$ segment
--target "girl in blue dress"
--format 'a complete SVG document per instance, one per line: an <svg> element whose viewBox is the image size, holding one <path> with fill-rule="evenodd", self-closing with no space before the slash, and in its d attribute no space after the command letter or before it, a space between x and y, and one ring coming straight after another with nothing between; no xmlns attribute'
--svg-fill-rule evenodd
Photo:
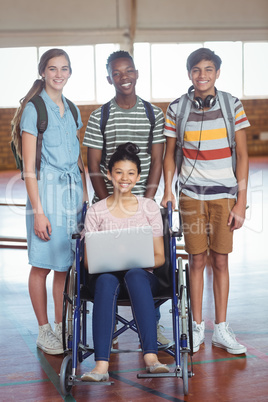
<svg viewBox="0 0 268 402"><path fill-rule="evenodd" d="M24 176L27 192L26 216L27 238L29 262L32 266L29 278L29 293L39 326L39 334L37 340L37 346L48 354L58 354L63 353L62 342L62 299L66 272L73 262L74 258L74 245L72 239L72 235L81 219L81 207L87 196L85 173L80 153L79 130L82 126L81 116L78 107L78 128L65 98L62 94L63 89L71 75L72 71L69 57L66 52L60 49L51 49L44 53L40 59L39 68L40 79L36 80L33 86L23 100L14 118L13 138L16 142L17 150L22 156L24 168ZM38 93L45 102L48 115L48 125L43 137L41 155L40 180L37 180L36 167L37 113L35 107L29 100ZM48 322L46 280L50 270L54 271L53 288L53 296L55 308L55 327L54 332Z"/></svg>

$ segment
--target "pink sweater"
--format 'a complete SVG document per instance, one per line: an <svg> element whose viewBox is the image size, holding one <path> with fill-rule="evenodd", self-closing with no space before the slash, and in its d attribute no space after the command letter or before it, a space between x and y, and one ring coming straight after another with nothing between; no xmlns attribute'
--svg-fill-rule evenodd
<svg viewBox="0 0 268 402"><path fill-rule="evenodd" d="M159 207L153 200L142 197L137 197L138 203L138 209L136 213L126 218L118 218L112 215L107 206L106 198L100 201L90 207L87 212L85 220L85 231L88 232L93 231L114 230L119 231L120 229L132 227L151 226L153 231L153 237L159 237L163 236L163 226L162 219Z"/></svg>

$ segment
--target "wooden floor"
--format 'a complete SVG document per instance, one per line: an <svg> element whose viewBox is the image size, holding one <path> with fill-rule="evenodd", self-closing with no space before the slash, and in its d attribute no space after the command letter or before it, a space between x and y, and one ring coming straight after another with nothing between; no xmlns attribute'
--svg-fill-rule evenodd
<svg viewBox="0 0 268 402"><path fill-rule="evenodd" d="M230 258L230 293L228 311L228 320L239 340L248 347L247 355L235 356L211 345L214 311L211 268L205 270L204 310L203 317L206 325L205 343L193 357L194 377L189 379L189 395L184 397L181 379L172 378L150 379L137 379L137 373L144 370L143 361L140 353L112 355L110 367L110 377L114 382L113 386L95 385L85 385L73 387L71 396L64 398L60 393L59 378L62 356L49 356L39 351L35 345L38 329L28 294L27 283L29 269L26 249L2 248L11 244L6 241L0 241L0 292L1 296L0 323L0 401L34 401L55 401L141 402L181 401L216 402L220 401L253 402L268 401L268 224L268 158L250 159L250 182L248 194L248 204L247 219L243 228L235 233L235 246ZM8 207L2 204L11 202L19 204L25 201L24 183L14 178L14 172L3 173L0 176L0 238L13 237L25 237L24 216L23 207L18 206ZM165 328L165 335L171 338L171 325L170 304L161 307L161 323ZM119 346L138 347L138 340L135 334L129 333L119 338ZM88 371L95 365L91 356L79 366L78 374ZM53 307L51 299L51 277L48 282L49 294L48 308L51 323L53 323ZM169 365L171 370L174 366L172 358L160 351L160 359ZM127 309L126 316L131 313Z"/></svg>

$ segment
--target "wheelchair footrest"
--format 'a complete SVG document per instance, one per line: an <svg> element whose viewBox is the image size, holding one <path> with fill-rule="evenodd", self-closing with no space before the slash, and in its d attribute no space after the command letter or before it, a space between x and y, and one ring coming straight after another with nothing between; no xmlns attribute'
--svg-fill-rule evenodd
<svg viewBox="0 0 268 402"><path fill-rule="evenodd" d="M111 353L117 354L122 353L140 352L142 352L142 349L141 348L135 349L119 349L121 348L117 349L111 348Z"/></svg>
<svg viewBox="0 0 268 402"><path fill-rule="evenodd" d="M84 345L83 343L79 342L78 346L78 350L84 352L89 352L94 353L94 348L87 346L89 345Z"/></svg>
<svg viewBox="0 0 268 402"><path fill-rule="evenodd" d="M171 372L167 373L154 373L156 374L149 373L145 373L137 374L137 378L152 378L156 377L160 378L165 377L176 377L180 378L182 377L182 373L178 372Z"/></svg>
<svg viewBox="0 0 268 402"><path fill-rule="evenodd" d="M170 348L173 348L175 344L175 342L171 342L167 344L161 344L159 341L158 344L158 350L166 350Z"/></svg>
<svg viewBox="0 0 268 402"><path fill-rule="evenodd" d="M180 370L178 371L166 373L156 373L154 374L145 372L147 373L145 373L137 374L137 378L149 378L160 377L158 378L165 377L173 377L182 378L182 370ZM188 378L190 378L194 376L194 374L192 371L188 371Z"/></svg>
<svg viewBox="0 0 268 402"><path fill-rule="evenodd" d="M83 381L79 378L75 377L75 378L71 376L69 379L68 384L69 385L73 385L71 386L78 385L114 385L114 382L112 381Z"/></svg>

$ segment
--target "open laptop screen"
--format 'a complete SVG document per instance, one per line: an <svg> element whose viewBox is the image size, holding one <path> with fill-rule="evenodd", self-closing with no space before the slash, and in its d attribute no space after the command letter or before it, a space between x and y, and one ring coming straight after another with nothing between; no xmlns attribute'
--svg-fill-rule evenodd
<svg viewBox="0 0 268 402"><path fill-rule="evenodd" d="M85 235L85 239L88 263L88 270L90 274L127 270L134 268L150 268L154 266L154 253L152 228L149 226L143 226L141 227L133 227L117 230L105 231L87 232Z"/></svg>

